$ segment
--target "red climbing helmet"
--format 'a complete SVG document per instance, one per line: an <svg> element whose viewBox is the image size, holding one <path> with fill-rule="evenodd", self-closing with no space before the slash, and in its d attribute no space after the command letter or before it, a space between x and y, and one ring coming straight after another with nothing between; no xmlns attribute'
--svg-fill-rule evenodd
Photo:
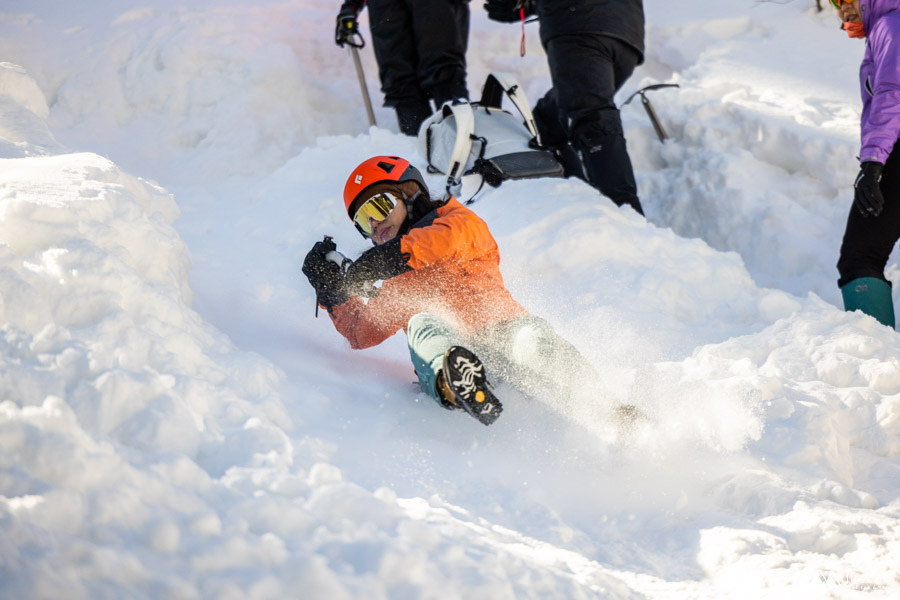
<svg viewBox="0 0 900 600"><path fill-rule="evenodd" d="M347 179L344 189L343 196L348 215L351 220L355 220L356 215L362 206L385 187L384 184L401 183L408 181L415 181L423 193L428 196L428 189L420 171L406 160L395 156L377 156L368 159L356 167Z"/></svg>

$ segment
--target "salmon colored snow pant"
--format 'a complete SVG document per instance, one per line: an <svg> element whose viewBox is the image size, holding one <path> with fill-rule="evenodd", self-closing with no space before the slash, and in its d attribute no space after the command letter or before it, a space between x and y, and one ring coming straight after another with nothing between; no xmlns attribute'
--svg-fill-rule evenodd
<svg viewBox="0 0 900 600"><path fill-rule="evenodd" d="M485 365L490 383L496 384L499 379L507 382L524 394L537 397L546 394L572 399L582 395L595 400L600 376L576 348L558 334L546 320L533 315L502 321L483 328L468 338L461 335L444 320L434 314L420 313L410 319L407 332L410 354L421 388L443 407L435 388L436 373L442 368L444 352L453 345L461 345L474 352Z"/></svg>

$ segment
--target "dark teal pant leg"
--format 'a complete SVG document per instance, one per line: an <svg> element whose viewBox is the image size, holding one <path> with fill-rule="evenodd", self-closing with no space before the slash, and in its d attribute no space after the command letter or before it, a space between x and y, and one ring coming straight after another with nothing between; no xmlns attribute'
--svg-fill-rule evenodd
<svg viewBox="0 0 900 600"><path fill-rule="evenodd" d="M435 389L435 381L437 373L442 367L444 353L449 347L460 343L460 336L446 321L432 314L426 313L420 313L413 316L408 323L407 334L411 360L414 366L421 389L432 397L439 405L443 406Z"/></svg>
<svg viewBox="0 0 900 600"><path fill-rule="evenodd" d="M881 279L873 277L863 277L852 280L841 288L845 311L859 310L873 317L881 323L890 327L895 328L895 318L892 297L891 286Z"/></svg>

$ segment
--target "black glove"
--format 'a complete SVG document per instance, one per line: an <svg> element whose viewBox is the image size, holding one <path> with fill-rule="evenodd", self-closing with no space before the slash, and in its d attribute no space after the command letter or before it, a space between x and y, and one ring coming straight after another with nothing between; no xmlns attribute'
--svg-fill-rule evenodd
<svg viewBox="0 0 900 600"><path fill-rule="evenodd" d="M880 187L884 165L873 161L869 161L861 163L861 169L854 183L855 192L854 205L864 217L881 215L884 204L884 197Z"/></svg>
<svg viewBox="0 0 900 600"><path fill-rule="evenodd" d="M487 13L489 19L499 22L508 23L518 22L522 18L520 10L524 8L526 18L535 13L535 4L534 0L486 0L484 7Z"/></svg>
<svg viewBox="0 0 900 600"><path fill-rule="evenodd" d="M361 3L359 4L351 0L347 0L341 7L340 11L337 17L335 40L336 44L342 47L346 44L356 47L361 47L365 44L359 31L357 17L362 7ZM357 36L360 41L355 41Z"/></svg>
<svg viewBox="0 0 900 600"><path fill-rule="evenodd" d="M326 236L324 240L316 243L306 256L303 264L302 271L316 291L317 295L317 304L329 309L345 302L350 298L346 288L344 273L340 265L326 258L327 253L336 249L336 245L331 238Z"/></svg>
<svg viewBox="0 0 900 600"><path fill-rule="evenodd" d="M365 252L348 267L346 274L346 290L353 295L370 295L373 283L379 280L385 280L411 270L407 263L410 255L401 253L400 248L401 237L399 236L384 244L373 247Z"/></svg>

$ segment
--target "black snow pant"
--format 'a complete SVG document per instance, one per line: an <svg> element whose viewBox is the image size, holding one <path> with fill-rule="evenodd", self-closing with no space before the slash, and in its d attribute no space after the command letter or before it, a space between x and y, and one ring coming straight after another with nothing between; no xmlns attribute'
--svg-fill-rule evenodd
<svg viewBox="0 0 900 600"><path fill-rule="evenodd" d="M632 46L616 38L600 34L578 34L555 36L546 43L546 49L553 87L537 103L534 114L543 141L559 153L568 175L575 175L585 179L619 206L627 204L642 214L632 164L627 151L620 114L613 100L615 94L632 74L641 56Z"/></svg>
<svg viewBox="0 0 900 600"><path fill-rule="evenodd" d="M428 101L433 100L436 109L447 100L455 98L468 98L466 79L466 55L470 16L468 0L368 0L368 6L373 46L378 67L385 106L396 108L403 133L415 133L420 122L433 113Z"/></svg>
<svg viewBox="0 0 900 600"><path fill-rule="evenodd" d="M837 264L839 275L838 286L842 287L853 280L864 277L878 278L890 284L885 277L884 269L892 251L900 236L900 142L897 142L887 160L880 185L885 201L882 213L878 216L863 216L855 207L851 206Z"/></svg>

